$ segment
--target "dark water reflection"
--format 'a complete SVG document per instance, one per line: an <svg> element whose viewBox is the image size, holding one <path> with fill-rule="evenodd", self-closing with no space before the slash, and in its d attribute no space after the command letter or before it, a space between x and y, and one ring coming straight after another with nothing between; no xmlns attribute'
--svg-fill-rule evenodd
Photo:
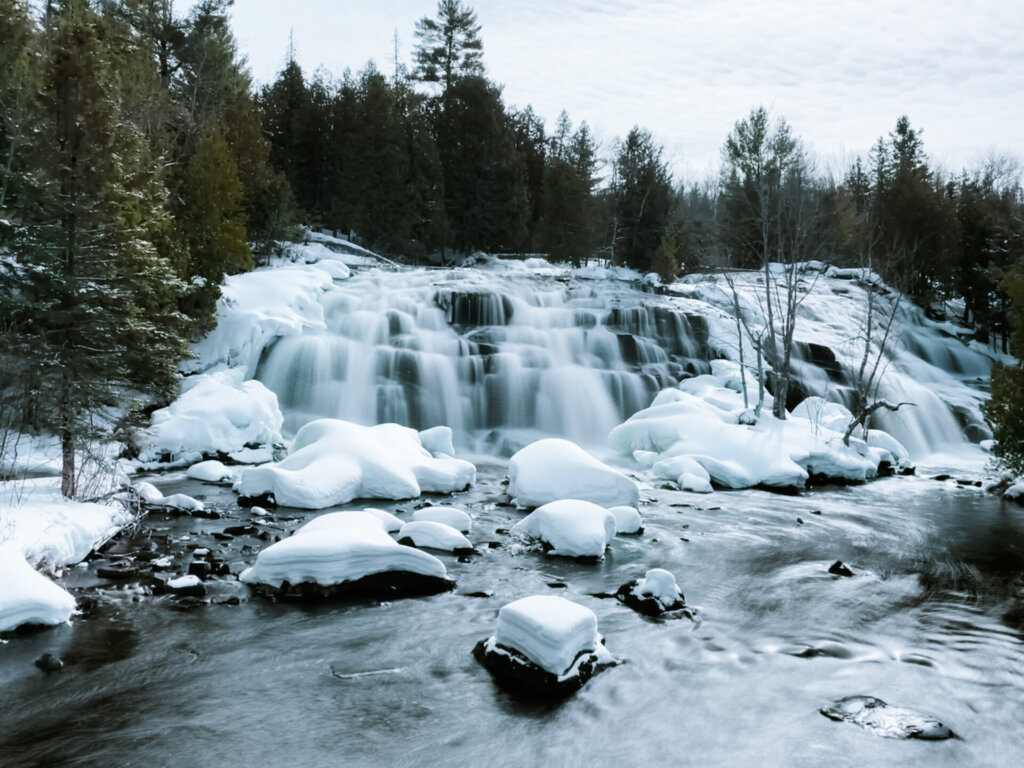
<svg viewBox="0 0 1024 768"><path fill-rule="evenodd" d="M0 766L132 766L697 765L731 766L1012 765L1024 757L1024 641L1022 625L1024 511L979 493L913 477L887 480L862 488L825 490L794 499L755 491L705 496L648 490L643 537L619 538L605 561L587 565L516 550L496 528L508 528L520 514L493 504L500 496L500 470L483 470L481 484L461 499L477 517L471 540L503 542L465 563L443 556L459 585L457 593L384 604L285 605L243 598L243 604L174 611L165 598L133 602L127 594L108 593L93 617L0 646ZM497 608L520 595L559 593L595 610L609 648L628 662L600 676L561 708L525 704L497 690L469 653L476 641L492 632ZM941 744L889 741L819 716L820 705L856 693L871 695L937 716L964 738ZM689 603L700 609L700 622L649 622L613 601L595 597L657 565L675 571ZM160 535L219 530L234 521L172 521ZM58 652L69 664L63 672L45 676L31 664L44 651ZM833 578L826 569L837 558L851 565L855 578ZM206 487L210 501L230 500L230 494ZM489 600L459 593L493 590Z"/></svg>

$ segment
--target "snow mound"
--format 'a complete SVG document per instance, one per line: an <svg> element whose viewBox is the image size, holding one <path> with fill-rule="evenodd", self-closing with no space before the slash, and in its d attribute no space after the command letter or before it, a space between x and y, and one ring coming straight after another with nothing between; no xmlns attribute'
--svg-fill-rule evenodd
<svg viewBox="0 0 1024 768"><path fill-rule="evenodd" d="M473 521L467 513L454 507L434 506L413 511L413 521L433 521L450 526L463 533L469 533Z"/></svg>
<svg viewBox="0 0 1024 768"><path fill-rule="evenodd" d="M215 460L209 460L194 464L188 468L186 475L190 478L213 483L229 480L233 480L235 471L229 468L219 461Z"/></svg>
<svg viewBox="0 0 1024 768"><path fill-rule="evenodd" d="M19 481L20 487L16 500L7 483L0 483L0 544L9 544L22 554L29 565L35 568L58 568L81 561L96 547L109 539L132 520L132 514L121 506L71 501L64 499L60 493L59 482L48 477L33 480Z"/></svg>
<svg viewBox="0 0 1024 768"><path fill-rule="evenodd" d="M374 515L380 519L384 525L387 532L396 532L400 530L404 524L402 520L393 514L384 510L373 508L364 508L363 511Z"/></svg>
<svg viewBox="0 0 1024 768"><path fill-rule="evenodd" d="M255 445L268 447L284 442L280 432L283 422L276 395L256 380L243 381L245 370L236 368L185 379L183 394L170 405L153 413L151 427L145 432L140 459L145 465L168 459L173 464L190 464L210 455L225 454L239 462L251 458L247 451Z"/></svg>
<svg viewBox="0 0 1024 768"><path fill-rule="evenodd" d="M602 651L607 654L598 636L596 616L590 609L561 597L545 595L533 595L507 604L499 610L497 628L488 645L505 647L516 651L550 674L561 677L570 672L577 657L586 652Z"/></svg>
<svg viewBox="0 0 1024 768"><path fill-rule="evenodd" d="M435 458L422 446L418 431L395 424L384 424L368 427L334 419L320 419L304 425L296 435L288 456L282 461L244 470L236 487L242 496L253 498L272 493L278 505L311 509L319 509L346 503L356 498L407 499L417 497L423 492L451 493L466 488L475 481L475 466L466 461L452 458Z"/></svg>
<svg viewBox="0 0 1024 768"><path fill-rule="evenodd" d="M446 426L438 426L420 432L420 437L423 447L435 456L453 457L455 453L453 438L453 432L451 428Z"/></svg>
<svg viewBox="0 0 1024 768"><path fill-rule="evenodd" d="M1013 484L1004 492L1003 497L1010 500L1019 501L1024 502L1024 479L1022 479L1017 481Z"/></svg>
<svg viewBox="0 0 1024 768"><path fill-rule="evenodd" d="M510 533L515 536L541 542L547 546L550 554L574 557L603 557L606 546L616 534L616 519L607 509L587 501L570 499L551 502L539 507L511 528Z"/></svg>
<svg viewBox="0 0 1024 768"><path fill-rule="evenodd" d="M531 443L512 456L509 463L509 495L521 507L537 507L556 500L577 499L605 506L636 506L639 500L639 489L634 481L596 459L576 444L564 439L548 438Z"/></svg>
<svg viewBox="0 0 1024 768"><path fill-rule="evenodd" d="M428 548L449 551L465 550L472 549L472 544L462 533L446 523L423 520L418 520L404 524L398 533L398 541L402 543L409 539L415 547Z"/></svg>
<svg viewBox="0 0 1024 768"><path fill-rule="evenodd" d="M205 508L204 503L185 494L178 493L170 496L163 496L159 502L152 502L153 505L188 512L203 512Z"/></svg>
<svg viewBox="0 0 1024 768"><path fill-rule="evenodd" d="M0 545L0 632L6 632L25 624L55 625L68 622L76 606L74 598L66 591L32 568L16 546L8 543Z"/></svg>
<svg viewBox="0 0 1024 768"><path fill-rule="evenodd" d="M406 572L439 579L447 579L446 569L441 561L429 554L396 543L387 533L385 523L373 513L349 511L321 515L300 528L290 537L267 547L260 552L254 565L240 573L240 581L251 584L261 584L279 588L286 582L293 586L308 583L329 586L355 581L374 574L393 572Z"/></svg>
<svg viewBox="0 0 1024 768"><path fill-rule="evenodd" d="M908 452L887 433L877 433L866 442L853 438L844 446L841 433L828 425L849 424L849 412L842 406L815 398L797 407L791 417L782 421L763 411L756 425L744 423L748 412L739 393L725 386L724 380L707 374L683 381L677 389L662 390L651 405L612 430L609 439L614 449L626 455L639 455L650 467L650 479L672 479L687 489L707 492L712 482L727 489L758 486L802 488L810 477L829 481L862 482L875 477L882 462L895 466ZM658 458L648 458L649 451L658 454Z"/></svg>
<svg viewBox="0 0 1024 768"><path fill-rule="evenodd" d="M616 506L608 508L608 512L615 518L616 534L636 534L642 530L642 519L640 514L635 508L627 506Z"/></svg>
<svg viewBox="0 0 1024 768"><path fill-rule="evenodd" d="M248 378L254 374L264 348L278 337L299 334L305 329L325 329L323 309L318 300L321 293L333 286L332 275L314 266L288 265L229 276L225 279L216 308L216 327L193 348L194 358L182 367L191 372L205 371L216 365L242 367Z"/></svg>

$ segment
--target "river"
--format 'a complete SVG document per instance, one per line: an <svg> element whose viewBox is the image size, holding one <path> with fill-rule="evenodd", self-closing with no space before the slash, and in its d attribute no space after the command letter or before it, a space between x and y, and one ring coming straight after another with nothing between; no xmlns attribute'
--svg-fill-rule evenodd
<svg viewBox="0 0 1024 768"><path fill-rule="evenodd" d="M519 765L596 766L685 765L720 766L1012 765L1024 756L1024 511L973 488L921 477L884 479L865 486L818 489L793 498L755 490L703 496L661 489L643 491L644 534L616 539L604 562L588 564L521 551L504 532L523 514L504 505L503 464L481 465L478 485L453 499L476 517L470 537L479 551L467 563L440 553L458 587L454 593L388 603L278 604L252 594L231 577L211 581L213 601L238 596L239 605L182 606L176 597L146 595L95 577L94 566L72 569L65 581L81 596L98 597L98 608L70 625L10 639L0 649L0 766L356 766ZM594 609L608 648L627 663L606 671L561 706L526 705L501 692L470 654L474 644L492 632L500 605L533 593L560 594ZM196 546L213 547L236 574L265 542L245 535L219 542L209 534L251 518L227 489L186 480L181 473L156 479L164 491L197 494L225 515L217 521L151 515L132 541L155 541L181 561ZM854 693L871 695L939 717L961 737L947 742L894 741L820 716L819 707ZM597 593L613 591L651 566L673 571L698 619L656 623ZM283 536L314 513L278 509L266 528ZM45 651L62 656L66 669L46 676L31 663ZM852 579L830 576L826 568L839 558L855 571ZM381 509L412 511L412 502L375 503Z"/></svg>

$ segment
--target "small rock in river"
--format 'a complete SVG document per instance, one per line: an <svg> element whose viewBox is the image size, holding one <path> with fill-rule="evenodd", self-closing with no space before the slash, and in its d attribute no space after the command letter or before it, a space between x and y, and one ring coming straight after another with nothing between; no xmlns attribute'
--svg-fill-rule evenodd
<svg viewBox="0 0 1024 768"><path fill-rule="evenodd" d="M46 673L50 673L62 670L64 666L64 662L58 657L50 653L45 653L34 661L34 665Z"/></svg>
<svg viewBox="0 0 1024 768"><path fill-rule="evenodd" d="M829 573L834 575L846 577L852 577L854 574L850 568L844 564L841 560L838 560L832 564L828 570Z"/></svg>
<svg viewBox="0 0 1024 768"><path fill-rule="evenodd" d="M939 740L954 738L954 732L937 719L904 708L891 706L877 698L869 696L849 696L820 709L821 714L833 720L849 722L860 726L876 734L887 738L906 739Z"/></svg>

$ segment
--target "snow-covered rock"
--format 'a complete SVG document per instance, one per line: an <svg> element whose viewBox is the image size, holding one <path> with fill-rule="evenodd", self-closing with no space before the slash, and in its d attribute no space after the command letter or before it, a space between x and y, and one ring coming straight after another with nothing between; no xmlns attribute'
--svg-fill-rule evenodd
<svg viewBox="0 0 1024 768"><path fill-rule="evenodd" d="M625 506L616 506L608 508L608 512L615 518L616 534L636 534L642 532L642 519L638 510L633 507Z"/></svg>
<svg viewBox="0 0 1024 768"><path fill-rule="evenodd" d="M685 607L683 595L672 573L663 569L655 568L647 571L643 579L631 581L621 586L616 594L617 598L628 606L647 616L658 616L667 612L678 611Z"/></svg>
<svg viewBox="0 0 1024 768"><path fill-rule="evenodd" d="M371 591L386 591L402 588L405 592L422 594L450 589L454 585L448 580L444 564L432 555L397 543L388 535L385 522L372 512L345 511L322 515L305 524L290 537L267 547L260 552L254 565L240 573L240 581L277 590L314 586L331 595L334 587L366 588Z"/></svg>
<svg viewBox="0 0 1024 768"><path fill-rule="evenodd" d="M256 380L244 381L245 369L237 368L191 377L185 380L181 396L170 405L153 413L151 425L144 434L140 460L145 466L166 460L177 465L193 463L207 456L225 454L240 462L251 457L245 451L255 446L269 447L284 442L280 432L283 422L276 395Z"/></svg>
<svg viewBox="0 0 1024 768"><path fill-rule="evenodd" d="M7 632L25 624L55 625L68 622L76 606L74 598L65 590L32 568L18 548L10 543L0 544L0 632Z"/></svg>
<svg viewBox="0 0 1024 768"><path fill-rule="evenodd" d="M165 496L158 502L154 505L186 512L202 512L206 509L204 503L185 494L180 493L169 496Z"/></svg>
<svg viewBox="0 0 1024 768"><path fill-rule="evenodd" d="M164 496L153 484L145 481L139 481L132 486L143 503L152 505L156 505L163 500Z"/></svg>
<svg viewBox="0 0 1024 768"><path fill-rule="evenodd" d="M887 738L901 739L942 740L955 738L953 731L936 718L906 708L893 706L880 699L870 696L859 695L846 697L820 709L821 714L834 721L847 722L860 726L877 735Z"/></svg>
<svg viewBox="0 0 1024 768"><path fill-rule="evenodd" d="M453 507L441 506L424 507L413 512L413 521L432 521L448 525L463 533L467 533L471 530L472 520L470 516L462 510Z"/></svg>
<svg viewBox="0 0 1024 768"><path fill-rule="evenodd" d="M831 427L847 425L852 418L844 407L815 397L800 405L790 417L782 421L764 410L756 424L743 423L746 411L740 394L725 386L721 379L707 374L683 381L677 389L662 390L650 407L633 415L609 434L612 446L625 455L640 455L650 467L651 479L672 479L685 489L708 492L711 483L728 488L759 486L802 488L810 478L833 481L862 482L877 476L879 466L884 462L895 467L908 453L894 438L877 430L868 443L852 437L848 446L843 443L842 434ZM648 458L650 451L659 455L657 459Z"/></svg>
<svg viewBox="0 0 1024 768"><path fill-rule="evenodd" d="M321 419L306 424L296 435L288 456L282 461L244 470L236 487L243 497L256 498L271 493L279 505L311 509L318 509L346 503L355 498L405 499L417 497L423 492L451 493L468 487L475 481L475 467L467 461L451 458L435 458L421 445L419 432L393 423L368 427L334 419Z"/></svg>
<svg viewBox="0 0 1024 768"><path fill-rule="evenodd" d="M417 547L451 551L472 550L472 544L462 533L446 523L423 520L406 522L398 532L398 541L403 544L408 542Z"/></svg>
<svg viewBox="0 0 1024 768"><path fill-rule="evenodd" d="M579 499L604 506L637 505L639 498L639 490L636 482L596 459L576 444L564 439L550 438L533 442L512 456L509 463L509 494L519 506L535 507L563 499Z"/></svg>
<svg viewBox="0 0 1024 768"><path fill-rule="evenodd" d="M603 557L605 549L616 533L616 521L614 516L605 508L587 501L572 499L567 499L548 503L536 509L511 528L510 535L541 542L548 550L549 554L573 557Z"/></svg>
<svg viewBox="0 0 1024 768"><path fill-rule="evenodd" d="M208 460L191 465L185 474L190 478L213 483L232 480L234 476L235 471L216 460Z"/></svg>
<svg viewBox="0 0 1024 768"><path fill-rule="evenodd" d="M533 595L507 604L500 609L495 633L475 647L475 655L501 685L521 693L554 697L567 695L578 689L594 674L616 662L601 641L597 631L597 618L590 609L561 597L546 595Z"/></svg>
<svg viewBox="0 0 1024 768"><path fill-rule="evenodd" d="M398 532L404 524L402 520L393 514L384 510L373 508L364 508L363 511L374 515L380 519L384 525L387 532ZM254 507L253 511L259 508Z"/></svg>
<svg viewBox="0 0 1024 768"><path fill-rule="evenodd" d="M424 430L419 432L422 446L432 454L436 456L453 457L455 453L453 438L453 432L451 428L446 426L439 426Z"/></svg>
<svg viewBox="0 0 1024 768"><path fill-rule="evenodd" d="M333 284L333 275L314 266L302 265L288 265L229 276L225 279L216 308L216 327L194 347L194 358L184 366L188 371L201 372L216 366L241 367L247 378L254 374L264 348L278 337L298 334L306 329L325 330L323 307L318 300L320 294Z"/></svg>
<svg viewBox="0 0 1024 768"><path fill-rule="evenodd" d="M1021 479L1012 484L1003 494L1003 498L1016 501L1024 502L1024 479Z"/></svg>

